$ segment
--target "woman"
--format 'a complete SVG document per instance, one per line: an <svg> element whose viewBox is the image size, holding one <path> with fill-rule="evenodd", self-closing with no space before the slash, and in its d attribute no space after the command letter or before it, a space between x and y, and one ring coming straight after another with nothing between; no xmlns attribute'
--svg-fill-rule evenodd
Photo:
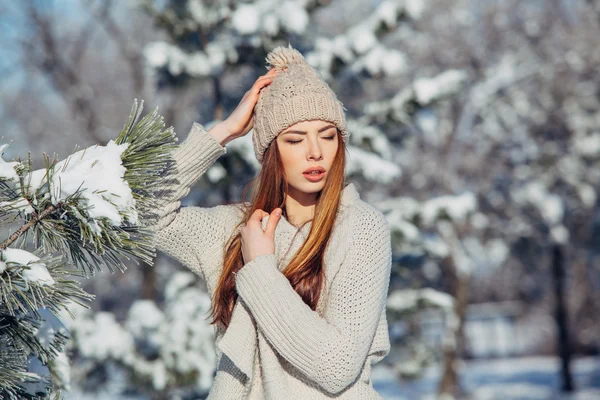
<svg viewBox="0 0 600 400"><path fill-rule="evenodd" d="M361 200L353 184L343 186L347 135L343 107L329 87L305 61L301 54L291 47L277 47L266 57L272 68L257 80L228 119L207 131L196 122L175 155L178 171L161 200L158 223L153 224L157 248L177 259L205 280L212 299L211 314L216 336L217 372L208 399L381 399L370 382L371 365L385 357L390 348L385 311L391 264L391 245L389 227L382 213ZM189 192L189 187L225 152L227 143L248 133L253 128L253 149L262 167L259 176L251 183L251 201L208 208L180 207L180 199Z"/></svg>

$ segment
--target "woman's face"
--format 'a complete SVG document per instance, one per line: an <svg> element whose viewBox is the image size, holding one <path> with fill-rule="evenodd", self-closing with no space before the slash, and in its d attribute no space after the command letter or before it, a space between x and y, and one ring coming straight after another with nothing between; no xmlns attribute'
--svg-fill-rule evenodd
<svg viewBox="0 0 600 400"><path fill-rule="evenodd" d="M311 120L297 123L283 130L276 139L286 178L291 190L300 197L304 194L316 194L323 189L339 145L336 126L332 123L320 120ZM305 173L310 167L319 167L325 172L312 175Z"/></svg>

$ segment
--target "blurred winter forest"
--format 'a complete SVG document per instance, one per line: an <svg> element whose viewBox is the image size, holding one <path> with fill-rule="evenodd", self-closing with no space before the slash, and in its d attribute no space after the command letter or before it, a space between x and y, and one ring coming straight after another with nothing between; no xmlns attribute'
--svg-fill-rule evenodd
<svg viewBox="0 0 600 400"><path fill-rule="evenodd" d="M42 153L68 157L75 144L84 147L113 140L126 121L134 98L143 99L148 110L157 107L182 142L195 120L208 127L227 117L258 76L265 73L265 56L274 46L292 44L319 70L346 107L350 140L347 179L356 184L362 198L384 212L392 229L393 265L387 308L392 350L373 370L373 385L387 399L451 398L498 399L600 398L600 157L600 2L593 0L125 0L0 0L0 143L11 143L4 153L5 161L31 153L35 165L42 166ZM82 283L85 290L97 296L90 307L62 320L72 335L67 349L72 366L64 384L73 399L203 399L211 385L215 366L213 330L206 320L210 299L200 278L160 253L154 267L129 261L126 273L105 271ZM199 181L183 203L207 207L239 201L243 185L258 172L250 134L227 145L228 150Z"/></svg>

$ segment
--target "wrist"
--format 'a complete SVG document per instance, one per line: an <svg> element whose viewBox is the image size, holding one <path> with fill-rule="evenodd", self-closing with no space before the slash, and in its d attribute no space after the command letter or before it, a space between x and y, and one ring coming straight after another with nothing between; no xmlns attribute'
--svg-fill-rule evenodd
<svg viewBox="0 0 600 400"><path fill-rule="evenodd" d="M223 122L219 122L212 127L208 132L221 146L224 146L228 143L233 139L231 133Z"/></svg>

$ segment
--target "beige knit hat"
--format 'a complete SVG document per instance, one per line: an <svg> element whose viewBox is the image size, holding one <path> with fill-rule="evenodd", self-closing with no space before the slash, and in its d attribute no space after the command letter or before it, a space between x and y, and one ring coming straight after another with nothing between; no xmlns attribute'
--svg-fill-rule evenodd
<svg viewBox="0 0 600 400"><path fill-rule="evenodd" d="M280 71L269 85L261 89L260 95L254 110L254 121L252 141L257 160L262 163L263 154L271 142L285 129L294 124L299 122L318 119L333 123L340 131L343 141L347 144L348 138L343 104L338 100L336 95L313 67L308 64L300 52L290 46L286 47L280 46L274 49L267 55L266 60L270 65Z"/></svg>

